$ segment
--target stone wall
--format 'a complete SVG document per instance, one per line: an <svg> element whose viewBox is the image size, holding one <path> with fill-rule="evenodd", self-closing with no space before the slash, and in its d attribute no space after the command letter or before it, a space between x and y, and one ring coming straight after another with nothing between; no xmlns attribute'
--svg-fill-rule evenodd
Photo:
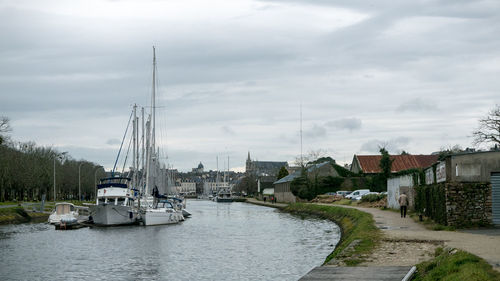
<svg viewBox="0 0 500 281"><path fill-rule="evenodd" d="M447 219L448 225L457 226L457 227L464 226L487 224L492 224L492 189L490 183L467 183L451 182L445 184L446 206Z"/></svg>

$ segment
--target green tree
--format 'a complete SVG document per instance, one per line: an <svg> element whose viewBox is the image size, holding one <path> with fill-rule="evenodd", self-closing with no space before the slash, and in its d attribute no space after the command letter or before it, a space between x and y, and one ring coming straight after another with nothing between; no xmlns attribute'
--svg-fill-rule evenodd
<svg viewBox="0 0 500 281"><path fill-rule="evenodd" d="M278 180L289 175L288 170L284 167L286 166L282 166L279 171L277 177Z"/></svg>
<svg viewBox="0 0 500 281"><path fill-rule="evenodd" d="M247 175L243 177L236 187L236 191L243 192L244 192L248 195L255 194L257 191L257 178L253 175L251 174L247 174Z"/></svg>
<svg viewBox="0 0 500 281"><path fill-rule="evenodd" d="M382 172L379 176L380 189L381 188L387 191L387 180L391 175L392 165L393 159L391 159L389 154L385 147L381 147L380 150L379 150L382 156L379 165L382 171Z"/></svg>
<svg viewBox="0 0 500 281"><path fill-rule="evenodd" d="M389 178L390 177L393 159L391 159L389 154L385 147L383 147L379 150L382 156L381 160L379 165L382 171L382 174L387 178Z"/></svg>

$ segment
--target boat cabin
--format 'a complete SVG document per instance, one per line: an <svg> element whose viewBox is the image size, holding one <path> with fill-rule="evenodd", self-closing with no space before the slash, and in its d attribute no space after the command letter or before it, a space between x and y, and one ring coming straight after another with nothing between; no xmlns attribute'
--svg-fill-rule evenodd
<svg viewBox="0 0 500 281"><path fill-rule="evenodd" d="M68 214L75 211L75 207L73 204L69 203L57 203L55 206L55 212L57 215L61 215Z"/></svg>
<svg viewBox="0 0 500 281"><path fill-rule="evenodd" d="M113 178L105 178L100 180L100 184L97 185L97 198L96 205L106 205L133 206L134 204L134 199L131 194L131 190L129 186L131 179L126 177L117 177Z"/></svg>

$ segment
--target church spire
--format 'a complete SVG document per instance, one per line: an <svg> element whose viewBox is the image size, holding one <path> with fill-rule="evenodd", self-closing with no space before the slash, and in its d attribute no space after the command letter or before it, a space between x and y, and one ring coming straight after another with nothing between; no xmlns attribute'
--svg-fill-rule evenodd
<svg viewBox="0 0 500 281"><path fill-rule="evenodd" d="M248 156L247 161L251 161L250 156L250 152L248 150Z"/></svg>

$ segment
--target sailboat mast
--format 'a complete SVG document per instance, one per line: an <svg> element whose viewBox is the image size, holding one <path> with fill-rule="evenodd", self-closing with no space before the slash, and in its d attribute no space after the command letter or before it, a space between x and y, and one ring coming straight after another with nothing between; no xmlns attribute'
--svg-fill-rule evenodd
<svg viewBox="0 0 500 281"><path fill-rule="evenodd" d="M216 156L216 165L217 169L216 180L216 190L218 194L219 188L219 175L218 160L218 156Z"/></svg>
<svg viewBox="0 0 500 281"><path fill-rule="evenodd" d="M153 63L152 92L152 98L151 102L152 112L152 128L151 135L152 133L151 141L152 151L155 151L155 114L156 108L155 104L156 86L156 61L155 48L153 45Z"/></svg>
<svg viewBox="0 0 500 281"><path fill-rule="evenodd" d="M132 164L133 173L132 184L133 188L136 188L137 184L137 178L138 174L137 171L138 171L136 158L137 156L137 137L136 139L137 133L137 119L136 112L137 106L138 105L134 104L133 109L133 158L132 156L133 160L132 159L133 165Z"/></svg>
<svg viewBox="0 0 500 281"><path fill-rule="evenodd" d="M144 107L141 108L142 122L142 133L141 137L142 141L141 162L142 172L142 185L144 184L144 180L145 166L144 162L145 152L145 134L144 136L145 130L145 124Z"/></svg>
<svg viewBox="0 0 500 281"><path fill-rule="evenodd" d="M303 159L303 146L302 129L302 104L300 104L300 157L301 165L304 166Z"/></svg>

